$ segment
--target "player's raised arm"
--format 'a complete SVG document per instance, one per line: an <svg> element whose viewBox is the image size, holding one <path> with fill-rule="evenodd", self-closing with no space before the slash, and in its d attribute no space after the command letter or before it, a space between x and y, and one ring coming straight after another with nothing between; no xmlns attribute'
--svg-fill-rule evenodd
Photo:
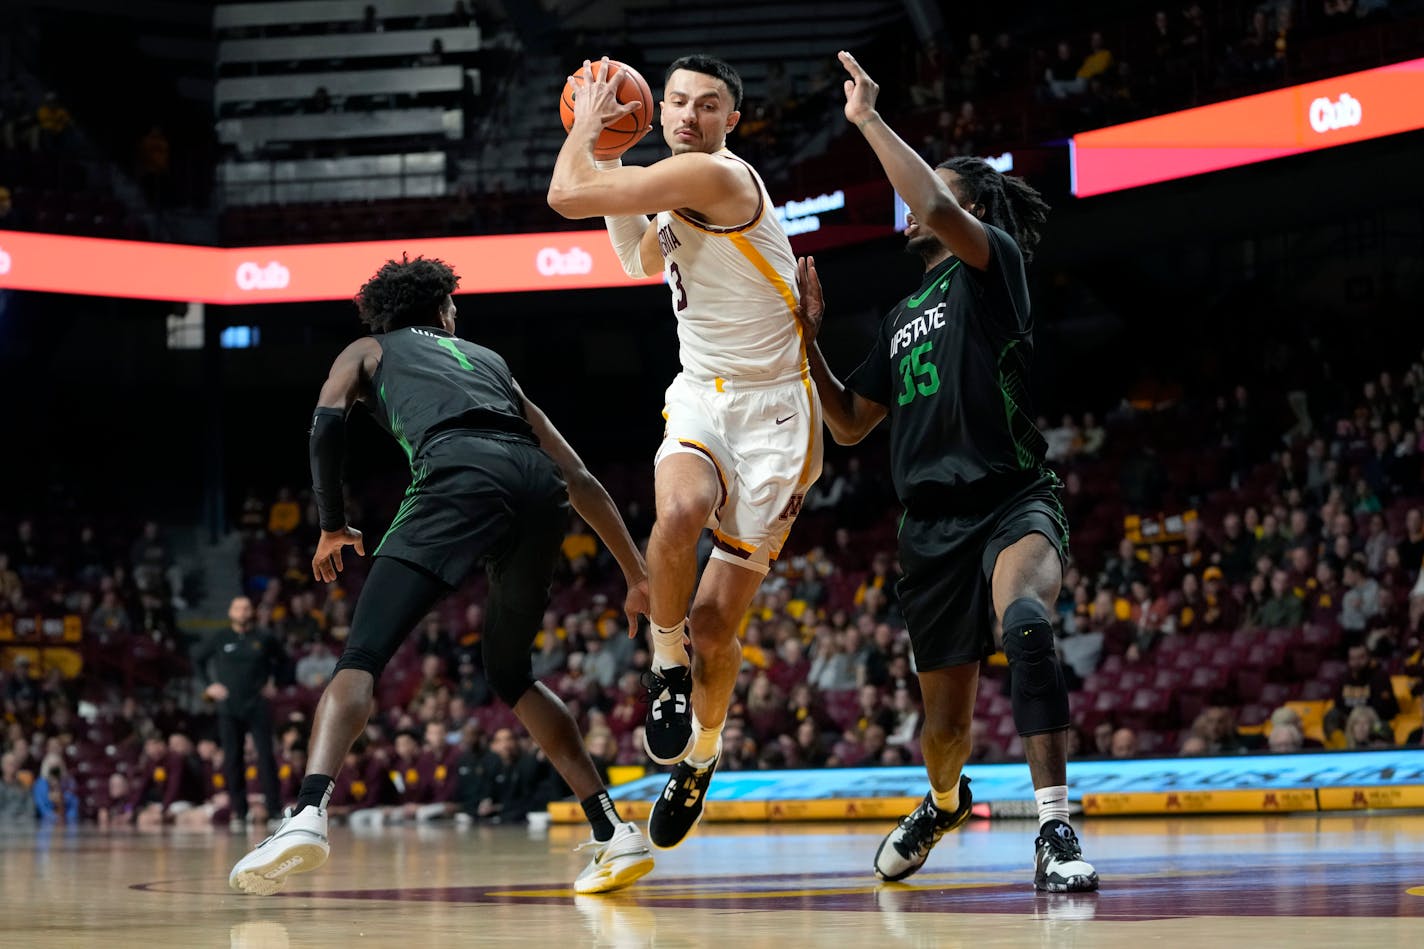
<svg viewBox="0 0 1424 949"><path fill-rule="evenodd" d="M802 328L802 334L807 346L808 363L821 400L826 424L837 444L847 445L859 443L887 414L886 407L863 397L855 391L846 387L831 371L816 341L823 321L824 299L813 257L804 257L797 260L797 280L800 298L796 310L796 316Z"/></svg>
<svg viewBox="0 0 1424 949"><path fill-rule="evenodd" d="M846 98L845 115L862 133L880 161L892 185L908 205L921 225L929 228L951 253L972 267L983 271L990 262L989 240L979 219L963 207L947 183L902 139L888 126L875 108L879 87L849 52L842 51L837 55L850 77L844 84Z"/></svg>
<svg viewBox="0 0 1424 949"><path fill-rule="evenodd" d="M361 394L362 386L379 362L380 346L374 339L366 337L351 344L338 355L320 392L310 431L309 454L314 495L318 506L321 535L313 561L313 575L321 582L331 582L343 568L341 552L345 545L353 545L359 555L364 556L364 544L361 533L347 525L342 478L342 469L346 450L345 415Z"/></svg>
<svg viewBox="0 0 1424 949"><path fill-rule="evenodd" d="M547 417L515 384L527 418L541 447L550 455L561 470L568 488L570 502L576 511L590 526L609 549L623 570L629 593L625 602L631 634L637 632L637 614L648 612L646 565L616 506L604 487L588 469L578 454Z"/></svg>

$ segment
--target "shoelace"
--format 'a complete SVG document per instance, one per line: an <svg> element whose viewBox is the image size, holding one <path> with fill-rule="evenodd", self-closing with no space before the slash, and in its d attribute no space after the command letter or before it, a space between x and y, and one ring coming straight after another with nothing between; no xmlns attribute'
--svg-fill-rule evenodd
<svg viewBox="0 0 1424 949"><path fill-rule="evenodd" d="M917 855L923 850L933 845L935 836L938 829L936 825L936 816L926 807L922 805L913 812L902 819L901 824L906 830L906 839L913 843L910 853Z"/></svg>
<svg viewBox="0 0 1424 949"><path fill-rule="evenodd" d="M1082 853L1080 844L1075 834L1070 828L1066 834L1054 833L1041 837L1057 855L1076 860L1081 858Z"/></svg>
<svg viewBox="0 0 1424 949"><path fill-rule="evenodd" d="M646 690L650 701L655 700L662 700L661 696L665 694L671 697L670 691L667 686L667 678L655 671L651 669L642 672L641 683Z"/></svg>

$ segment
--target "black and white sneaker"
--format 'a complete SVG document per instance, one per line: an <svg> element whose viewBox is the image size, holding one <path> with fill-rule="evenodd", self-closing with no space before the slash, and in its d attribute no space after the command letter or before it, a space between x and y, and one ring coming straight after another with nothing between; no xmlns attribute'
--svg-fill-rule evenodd
<svg viewBox="0 0 1424 949"><path fill-rule="evenodd" d="M721 744L719 739L717 754L709 764L698 768L683 760L675 766L662 793L654 804L649 817L648 838L657 849L670 849L680 845L697 824L703 814L706 794L721 754Z"/></svg>
<svg viewBox="0 0 1424 949"><path fill-rule="evenodd" d="M648 706L644 729L644 748L649 757L658 764L671 765L681 762L691 752L694 742L691 708L692 681L690 667L683 665L653 669L643 673L642 683L647 691Z"/></svg>
<svg viewBox="0 0 1424 949"><path fill-rule="evenodd" d="M1080 843L1071 825L1059 820L1051 820L1042 826L1035 844L1035 888L1047 892L1085 892L1098 890L1099 878L1094 868L1083 859Z"/></svg>
<svg viewBox="0 0 1424 949"><path fill-rule="evenodd" d="M926 797L914 811L900 820L899 824L885 837L875 855L874 870L879 879L889 882L902 880L919 870L925 863L931 850L944 834L959 827L968 820L972 807L972 795L969 789L970 779L966 776L961 776L959 791L959 807L954 813L945 813L935 805L932 794L927 793Z"/></svg>

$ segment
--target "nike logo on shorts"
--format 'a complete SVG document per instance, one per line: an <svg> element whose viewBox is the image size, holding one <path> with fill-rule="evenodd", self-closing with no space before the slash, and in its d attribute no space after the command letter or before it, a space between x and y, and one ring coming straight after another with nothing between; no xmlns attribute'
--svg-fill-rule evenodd
<svg viewBox="0 0 1424 949"><path fill-rule="evenodd" d="M793 413L785 417L776 419L776 424L780 425L788 421L792 418L794 418L797 413Z"/></svg>

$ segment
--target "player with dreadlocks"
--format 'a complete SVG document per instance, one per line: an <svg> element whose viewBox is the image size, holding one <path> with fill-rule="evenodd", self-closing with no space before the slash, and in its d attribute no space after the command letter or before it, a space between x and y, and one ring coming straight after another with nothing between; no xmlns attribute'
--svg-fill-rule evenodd
<svg viewBox="0 0 1424 949"><path fill-rule="evenodd" d="M818 347L811 347L810 364L832 436L841 444L856 444L889 414L893 481L905 511L898 536L903 577L897 587L926 707L921 745L932 788L922 803L886 836L873 861L882 880L901 880L918 871L941 836L969 819L972 800L963 767L968 758L980 661L994 652L997 632L1009 663L1013 715L1029 763L1040 820L1035 862L1035 887L1056 892L1095 890L1099 881L1067 819L1066 730L1070 725L1068 693L1056 652L1050 615L1061 586L1068 534L1056 476L1044 465L1046 442L1032 422L1028 381L1033 336L1025 269L1050 209L1023 179L1005 176L977 158L953 158L932 170L875 111L878 87L850 54L838 54L847 72L845 113L870 143L895 189L909 205L907 251L924 258L925 279L885 318L870 354L844 385L832 375ZM808 344L819 331L825 307L813 259L798 261L801 302L798 312Z"/></svg>

